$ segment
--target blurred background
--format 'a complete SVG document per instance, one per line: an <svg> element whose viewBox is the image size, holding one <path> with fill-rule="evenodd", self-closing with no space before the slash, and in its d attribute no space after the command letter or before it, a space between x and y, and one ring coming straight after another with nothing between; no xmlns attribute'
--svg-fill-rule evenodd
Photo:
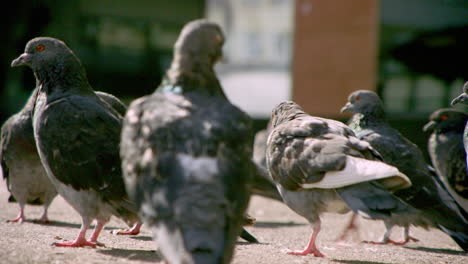
<svg viewBox="0 0 468 264"><path fill-rule="evenodd" d="M182 26L190 20L204 17L219 23L225 32L227 41L224 49L225 57L216 69L229 99L252 116L257 130L265 126L272 108L281 101L291 99L299 103L311 114L346 121L348 117L339 113L350 92L360 89L374 90L383 98L390 122L406 136L425 149L427 137L421 130L430 113L438 108L449 107L451 99L460 93L463 83L468 80L468 0L216 0L67 0L17 0L9 2L0 17L2 38L0 52L0 123L21 108L35 85L34 76L29 68L10 68L11 61L22 53L28 40L37 36L52 36L63 40L74 50L86 68L93 89L112 93L127 102L154 91L171 61L173 45Z"/></svg>

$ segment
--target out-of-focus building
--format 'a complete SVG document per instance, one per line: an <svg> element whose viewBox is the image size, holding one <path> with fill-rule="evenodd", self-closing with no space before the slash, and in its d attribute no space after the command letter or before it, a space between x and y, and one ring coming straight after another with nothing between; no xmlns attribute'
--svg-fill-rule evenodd
<svg viewBox="0 0 468 264"><path fill-rule="evenodd" d="M207 18L220 24L224 30L227 37L224 53L225 58L224 63L220 63L217 69L228 97L254 117L264 119L269 117L272 108L281 101L290 99L291 85L291 62L294 22L294 1L286 0L240 0L236 1L224 0L209 0L207 4Z"/></svg>
<svg viewBox="0 0 468 264"><path fill-rule="evenodd" d="M205 17L220 24L226 34L225 57L216 69L229 98L256 119L257 129L269 118L271 110L279 102L290 99L299 102L310 114L345 120L347 116L340 114L339 110L350 92L359 89L375 90L383 98L391 123L421 146L427 138L420 131L429 114L437 108L449 106L450 99L460 92L462 84L468 80L468 72L464 66L468 60L468 1L464 0L188 0L155 1L149 0L71 0L67 1L49 0L16 0L1 11L2 36L5 41L0 42L0 121L20 109L35 84L30 68L10 68L11 61L22 52L27 41L36 36L47 35L62 39L75 51L85 65L91 83L95 89L113 93L127 101L151 93L159 83L172 58L172 48L182 26L190 20Z"/></svg>

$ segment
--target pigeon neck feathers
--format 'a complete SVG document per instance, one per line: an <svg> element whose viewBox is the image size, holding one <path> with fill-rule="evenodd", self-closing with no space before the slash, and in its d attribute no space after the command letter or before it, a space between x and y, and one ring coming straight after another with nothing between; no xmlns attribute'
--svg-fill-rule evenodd
<svg viewBox="0 0 468 264"><path fill-rule="evenodd" d="M163 92L169 92L183 94L193 92L205 94L211 96L216 96L226 98L219 81L216 76L214 69L214 65L222 55L222 48L224 41L224 36L222 30L217 24L202 19L189 22L183 29L174 47L174 55L172 63L159 90Z"/></svg>
<svg viewBox="0 0 468 264"><path fill-rule="evenodd" d="M34 74L36 78L36 81L41 90L47 93L51 93L59 90L63 92L73 89L84 90L89 90L91 89L84 69L76 57L74 58L66 58L66 57L57 62L45 64L38 68L34 69Z"/></svg>
<svg viewBox="0 0 468 264"><path fill-rule="evenodd" d="M380 105L374 105L372 106L368 106L365 108L361 109L361 111L354 113L349 123L349 126L354 130L360 128L364 128L378 124L381 125L382 123L386 123L386 119L385 112L382 106Z"/></svg>

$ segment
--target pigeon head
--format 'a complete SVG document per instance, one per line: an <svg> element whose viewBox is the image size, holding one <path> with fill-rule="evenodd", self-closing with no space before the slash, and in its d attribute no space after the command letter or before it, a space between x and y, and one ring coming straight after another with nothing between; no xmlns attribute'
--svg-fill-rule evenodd
<svg viewBox="0 0 468 264"><path fill-rule="evenodd" d="M292 101L285 101L283 102L282 102L278 105L272 110L272 114L270 122L271 122L273 128L276 127L282 123L293 119L297 116L299 115L306 114L303 110L299 105Z"/></svg>
<svg viewBox="0 0 468 264"><path fill-rule="evenodd" d="M359 90L350 94L348 98L348 102L346 104L341 110L342 113L348 111L354 113L377 115L383 115L384 110L383 109L383 104L379 97L375 92L367 90Z"/></svg>
<svg viewBox="0 0 468 264"><path fill-rule="evenodd" d="M68 48L66 44L62 41L51 37L39 37L31 40L26 45L24 53L14 60L12 61L11 66L14 67L25 65L30 67L35 74L37 80L41 83L62 79L78 79L85 80L86 76L79 60L75 55L72 50Z"/></svg>
<svg viewBox="0 0 468 264"><path fill-rule="evenodd" d="M440 109L434 112L430 116L430 120L423 128L423 132L435 132L442 133L450 131L458 131L462 132L463 131L468 120L468 114L462 111L455 109L443 108L445 109Z"/></svg>
<svg viewBox="0 0 468 264"><path fill-rule="evenodd" d="M203 20L195 20L185 25L180 34L178 39L175 44L173 60L171 64L170 68L167 72L162 84L158 90L166 92L183 93L193 92L204 93L215 96L226 97L217 77L214 70L214 64L222 57L222 47L224 43L224 36L222 30L217 24Z"/></svg>
<svg viewBox="0 0 468 264"><path fill-rule="evenodd" d="M222 30L217 24L202 19L200 20L195 20L185 25L180 34L178 39L175 44L175 55L184 56L193 56L202 57L208 59L209 63L214 64L222 55L222 47L224 43L224 36Z"/></svg>
<svg viewBox="0 0 468 264"><path fill-rule="evenodd" d="M451 102L451 105L457 105L455 104L461 103L467 105L468 105L468 82L466 82L463 87L463 93L461 94L457 97Z"/></svg>

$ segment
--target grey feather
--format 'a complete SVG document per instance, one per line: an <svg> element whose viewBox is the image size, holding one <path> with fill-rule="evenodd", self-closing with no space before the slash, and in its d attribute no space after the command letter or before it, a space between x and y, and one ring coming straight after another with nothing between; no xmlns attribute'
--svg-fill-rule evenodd
<svg viewBox="0 0 468 264"><path fill-rule="evenodd" d="M218 25L201 20L188 23L183 29L175 46L174 59L163 82L154 94L137 99L131 103L124 120L121 144L122 167L128 192L139 207L140 213L144 221L151 228L162 255L169 263L227 263L231 260L236 239L240 233L244 213L249 200L248 184L254 169L251 159L252 153L252 135L250 118L227 100L212 67L219 57L224 39L222 32Z"/></svg>
<svg viewBox="0 0 468 264"><path fill-rule="evenodd" d="M379 97L372 91L361 90L353 92L349 95L347 104L343 107L342 111L351 111L353 115L348 124L360 139L368 142L373 147L380 152L385 162L396 167L411 179L413 185L409 188L395 192L394 194L420 212L416 214L410 212L403 218L399 217L387 219L387 227L394 224L406 226L413 225L427 228L442 225L447 228L465 235L467 231L467 221L463 214L462 210L442 185L435 179L436 175L426 162L420 149L388 124L386 120L383 105ZM466 251L468 245L463 243L459 245Z"/></svg>

